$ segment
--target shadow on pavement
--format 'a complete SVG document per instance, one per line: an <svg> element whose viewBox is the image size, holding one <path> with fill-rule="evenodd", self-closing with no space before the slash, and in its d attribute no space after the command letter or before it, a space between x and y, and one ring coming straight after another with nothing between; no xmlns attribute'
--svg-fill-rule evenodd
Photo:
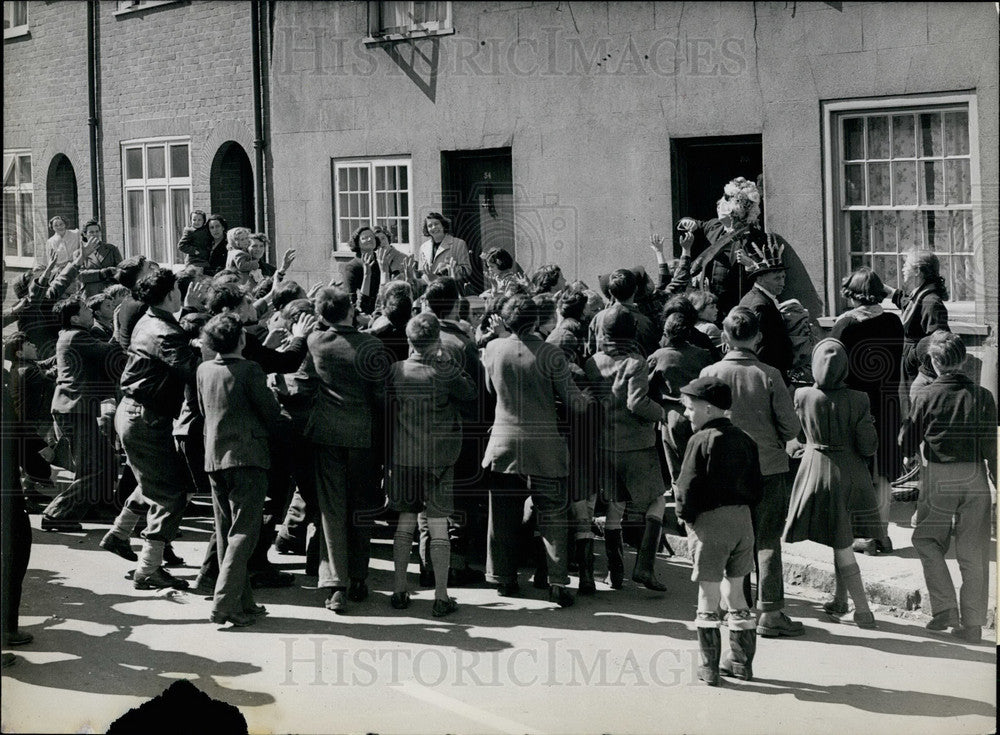
<svg viewBox="0 0 1000 735"><path fill-rule="evenodd" d="M823 686L783 680L755 678L752 682L738 682L727 678L727 683L743 691L765 694L790 694L800 701L828 704L839 704L874 713L919 717L953 717L974 715L995 718L996 709L987 703L967 698L906 690L889 689L858 684Z"/></svg>
<svg viewBox="0 0 1000 735"><path fill-rule="evenodd" d="M26 588L26 598L34 592L36 598L27 611L32 614L47 613L51 616L39 625L25 628L36 636L34 642L23 650L28 653L55 653L74 657L38 664L22 658L18 665L5 670L4 676L38 686L101 694L153 697L161 693L173 678L161 674L183 674L210 696L238 706L259 706L275 703L275 698L269 693L232 689L216 684L215 676L231 677L259 672L259 667L242 661L221 661L181 651L154 649L130 638L134 627L146 624L172 624L205 623L204 618L162 621L120 611L114 606L148 598L121 594L98 594L84 588L65 585L65 578L49 571L29 570ZM55 627L68 620L94 622L117 629L105 635L91 635L79 631ZM37 585L45 585L45 605L39 604Z"/></svg>

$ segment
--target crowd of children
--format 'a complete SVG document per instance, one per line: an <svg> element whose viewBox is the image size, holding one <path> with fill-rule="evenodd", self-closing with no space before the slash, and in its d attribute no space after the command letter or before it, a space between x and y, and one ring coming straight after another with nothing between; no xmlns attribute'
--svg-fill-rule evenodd
<svg viewBox="0 0 1000 735"><path fill-rule="evenodd" d="M189 263L177 274L136 255L82 282L89 299L76 294L83 266L100 245L93 237L69 258L56 247L48 264L16 282L18 331L6 343L4 434L23 469L29 501L44 499L42 529L75 532L84 518L113 521L100 546L137 564L130 577L136 589L189 588L166 568L177 559L170 547L192 493L212 495L215 532L194 587L213 596L213 622L245 627L266 614L251 589L292 581L266 560L271 543L286 551L308 535L307 571L316 574L326 608L340 615L367 597L372 530L378 517L394 524L392 608L411 606L407 567L418 538L422 576L435 586L432 616L447 616L458 608L447 586L484 580L473 566L472 497L488 500L485 577L504 595L519 595L519 566L534 553L535 581L560 608L574 604L569 568L579 571L578 595L595 594L593 537L603 532L611 589L624 586L624 531L635 531L634 583L664 592L653 568L670 497L692 543L701 679L715 686L721 674L750 679L757 637L802 636L804 627L785 613L781 545L808 539L833 547L837 587L826 613L866 628L876 627L852 548L855 538L881 536L871 460L879 445L868 394L848 387L849 351L836 339L823 339L811 350L812 385L790 383L795 356L778 300L784 286L783 244L760 232L728 262L728 274L740 270L736 295L691 268L695 223L681 236L681 258L669 264L658 235L651 240L660 265L657 284L639 266L602 276L600 290L565 281L557 265L524 275L507 251L490 249L476 269L440 214L426 217L426 241L413 259L393 248L389 231L364 226L352 237L359 265L309 293L286 276L294 250L274 269L261 259L268 240L196 210L179 246ZM991 496L987 477L996 477L996 407L991 395L959 373L966 352L959 336L939 330L924 345L935 379L915 396L900 439L911 454L922 444L923 484L914 537L931 593L933 631L950 628L972 642L985 622ZM74 483L51 500L33 488L46 480L50 463L74 470ZM953 518L963 580L958 598L944 562ZM28 643L6 599L3 645ZM482 314L468 308L472 271L482 275ZM144 519L141 551L133 550L129 537ZM526 541L521 528L530 513L535 541ZM721 625L729 629L729 651L722 657ZM91 295L92 278L115 282ZM218 251L221 228L229 244L224 258Z"/></svg>

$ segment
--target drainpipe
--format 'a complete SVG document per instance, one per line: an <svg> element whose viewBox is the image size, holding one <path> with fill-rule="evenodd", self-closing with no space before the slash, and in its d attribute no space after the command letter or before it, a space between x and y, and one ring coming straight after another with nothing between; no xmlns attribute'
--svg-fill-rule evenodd
<svg viewBox="0 0 1000 735"><path fill-rule="evenodd" d="M265 136L263 76L262 63L262 48L263 38L261 21L266 18L266 3L261 0L251 0L252 68L254 132L255 180L254 184L255 202L255 224L258 232L265 232L267 203L264 182L264 168L266 140ZM270 262L275 262L275 255L272 251L269 255Z"/></svg>
<svg viewBox="0 0 1000 735"><path fill-rule="evenodd" d="M100 154L100 133L98 111L99 39L99 8L97 0L91 0L87 5L88 43L88 110L91 193L92 203L92 216L102 222L104 206L101 195L101 184L99 160Z"/></svg>

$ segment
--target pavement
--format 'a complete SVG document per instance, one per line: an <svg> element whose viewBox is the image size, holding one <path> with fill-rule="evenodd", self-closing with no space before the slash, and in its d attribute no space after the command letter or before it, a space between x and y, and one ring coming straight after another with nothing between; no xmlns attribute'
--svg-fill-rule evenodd
<svg viewBox="0 0 1000 735"><path fill-rule="evenodd" d="M270 614L248 629L220 628L207 620L212 602L189 592L137 591L122 577L133 565L97 547L108 525L85 523L83 533L43 533L33 515L34 545L22 603L21 629L34 634L34 643L15 649L17 664L3 670L0 728L4 732L104 732L114 720L184 677L213 698L238 706L252 732L507 733L702 733L738 728L745 733L978 733L994 731L996 716L996 651L990 634L977 646L924 630L922 612L875 606L879 629L871 631L835 621L821 613L822 593L807 586L789 586L787 612L807 626L803 638L759 639L753 682L726 680L719 689L701 685L694 674L698 659L693 623L696 595L687 559L659 556L656 571L669 590L659 594L632 585L615 592L599 581L597 594L565 610L556 607L522 575L522 597L501 598L488 586L452 590L460 611L444 619L431 618L432 591L416 588L416 565L410 566L413 603L405 612L391 609L391 540L383 537L374 542L370 598L340 617L325 610L314 577L303 576L304 557L270 555L278 567L296 573L296 586L256 592ZM188 564L174 573L193 582L210 530L210 518L186 518L175 548ZM920 564L902 550L899 557L861 558L865 568ZM602 551L598 543L598 572L604 571Z"/></svg>
<svg viewBox="0 0 1000 735"><path fill-rule="evenodd" d="M916 508L916 501L893 501L890 506L888 533L893 545L893 552L874 556L858 553L856 557L870 602L884 606L889 612L929 615L929 598L919 558L912 544L912 529L911 520ZM832 594L835 580L832 549L812 541L785 545L781 548L785 583L805 587L817 592ZM988 618L988 628L995 631L997 591L996 536L994 532L992 540L994 550L990 563L990 582ZM687 538L676 533L665 534L671 549L682 558L691 558ZM946 555L946 561L954 581L958 583L961 578L953 544Z"/></svg>

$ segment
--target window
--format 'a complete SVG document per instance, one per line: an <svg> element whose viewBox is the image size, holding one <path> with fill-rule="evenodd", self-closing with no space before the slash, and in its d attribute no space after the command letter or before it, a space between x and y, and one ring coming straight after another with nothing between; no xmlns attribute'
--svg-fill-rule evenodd
<svg viewBox="0 0 1000 735"><path fill-rule="evenodd" d="M115 15L139 10L143 10L157 6L171 4L178 0L118 0Z"/></svg>
<svg viewBox="0 0 1000 735"><path fill-rule="evenodd" d="M368 2L369 20L369 34L372 40L394 40L424 36L450 34L455 32L452 26L452 2Z"/></svg>
<svg viewBox="0 0 1000 735"><path fill-rule="evenodd" d="M840 303L838 286L844 274L863 265L869 266L891 287L902 287L902 265L907 251L916 248L931 250L938 255L951 298L950 310L972 312L976 298L982 296L981 230L977 230L973 194L978 188L978 165L974 132L974 98L934 98L905 106L898 104L850 109L852 103L832 103L827 106L827 140L832 180L828 177L827 201L834 205L828 225L835 254L831 261L831 303Z"/></svg>
<svg viewBox="0 0 1000 735"><path fill-rule="evenodd" d="M33 213L33 195L31 155L27 152L12 151L4 153L3 162L3 223L4 257L9 259L11 265L33 265L35 232Z"/></svg>
<svg viewBox="0 0 1000 735"><path fill-rule="evenodd" d="M26 0L4 0L3 4L4 20L4 38L11 38L26 35L28 34L28 4Z"/></svg>
<svg viewBox="0 0 1000 735"><path fill-rule="evenodd" d="M183 260L175 247L190 216L191 202L190 148L188 139L159 139L122 144L125 223L125 247L128 254L142 254L161 264L174 264Z"/></svg>
<svg viewBox="0 0 1000 735"><path fill-rule="evenodd" d="M351 248L350 237L355 228L364 225L382 225L393 233L394 244L404 251L411 251L414 242L411 187L412 183L410 160L401 158L367 160L333 160L334 215L338 249L347 250Z"/></svg>

